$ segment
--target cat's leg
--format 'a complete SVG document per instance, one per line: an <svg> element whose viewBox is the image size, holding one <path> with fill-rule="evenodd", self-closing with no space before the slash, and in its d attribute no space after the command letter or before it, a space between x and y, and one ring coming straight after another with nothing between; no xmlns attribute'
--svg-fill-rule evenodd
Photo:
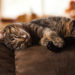
<svg viewBox="0 0 75 75"><path fill-rule="evenodd" d="M46 46L47 46L49 41L50 41L56 46L60 48L63 47L64 44L64 40L56 33L58 32L53 31L48 28L46 28L43 32L43 36L40 41L41 45Z"/></svg>
<svg viewBox="0 0 75 75"><path fill-rule="evenodd" d="M47 37L43 36L40 41L40 44L43 46L47 46L49 41Z"/></svg>

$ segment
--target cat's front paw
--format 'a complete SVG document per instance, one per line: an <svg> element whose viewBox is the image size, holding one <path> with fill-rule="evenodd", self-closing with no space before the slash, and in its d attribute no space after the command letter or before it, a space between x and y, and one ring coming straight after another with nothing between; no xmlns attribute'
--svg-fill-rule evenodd
<svg viewBox="0 0 75 75"><path fill-rule="evenodd" d="M49 42L50 41L46 38L42 38L40 41L40 44L43 46L47 46Z"/></svg>
<svg viewBox="0 0 75 75"><path fill-rule="evenodd" d="M56 47L61 48L64 46L64 42L60 37L56 37L56 38L52 40L53 43Z"/></svg>
<svg viewBox="0 0 75 75"><path fill-rule="evenodd" d="M59 49L58 47L53 44L53 42L49 41L48 45L47 46L48 49L51 50L55 51Z"/></svg>
<svg viewBox="0 0 75 75"><path fill-rule="evenodd" d="M61 52L63 50L64 46L59 48L59 47L54 45L53 42L49 41L49 42L47 46L48 49L54 52Z"/></svg>

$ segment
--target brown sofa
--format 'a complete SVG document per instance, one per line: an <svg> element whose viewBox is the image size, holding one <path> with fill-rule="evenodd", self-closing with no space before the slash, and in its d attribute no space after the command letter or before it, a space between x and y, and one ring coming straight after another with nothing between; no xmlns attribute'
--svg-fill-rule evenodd
<svg viewBox="0 0 75 75"><path fill-rule="evenodd" d="M69 45L63 50L59 52L56 52L49 50L45 47L36 45L36 46L31 47L24 50L12 51L4 46L3 44L0 44L0 75L75 75L75 44L71 43L71 45Z"/></svg>
<svg viewBox="0 0 75 75"><path fill-rule="evenodd" d="M15 64L14 51L11 51L6 47L4 45L0 43L0 75L15 75Z"/></svg>

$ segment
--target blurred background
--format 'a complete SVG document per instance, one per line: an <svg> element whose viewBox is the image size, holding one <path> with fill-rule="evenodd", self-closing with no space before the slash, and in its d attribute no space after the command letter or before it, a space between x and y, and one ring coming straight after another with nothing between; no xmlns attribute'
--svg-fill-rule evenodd
<svg viewBox="0 0 75 75"><path fill-rule="evenodd" d="M71 17L69 18L75 19L75 0L0 0L0 29L2 29L2 27L8 24L15 22L28 22L34 19L40 18L43 17L47 17L51 15L55 15L58 16L56 15L62 16Z"/></svg>

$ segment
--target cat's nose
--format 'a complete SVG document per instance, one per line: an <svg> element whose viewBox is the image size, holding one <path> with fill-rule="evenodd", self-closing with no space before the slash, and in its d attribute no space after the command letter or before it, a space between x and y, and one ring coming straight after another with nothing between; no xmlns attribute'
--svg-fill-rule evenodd
<svg viewBox="0 0 75 75"><path fill-rule="evenodd" d="M26 39L28 38L28 35L23 35L22 37Z"/></svg>

